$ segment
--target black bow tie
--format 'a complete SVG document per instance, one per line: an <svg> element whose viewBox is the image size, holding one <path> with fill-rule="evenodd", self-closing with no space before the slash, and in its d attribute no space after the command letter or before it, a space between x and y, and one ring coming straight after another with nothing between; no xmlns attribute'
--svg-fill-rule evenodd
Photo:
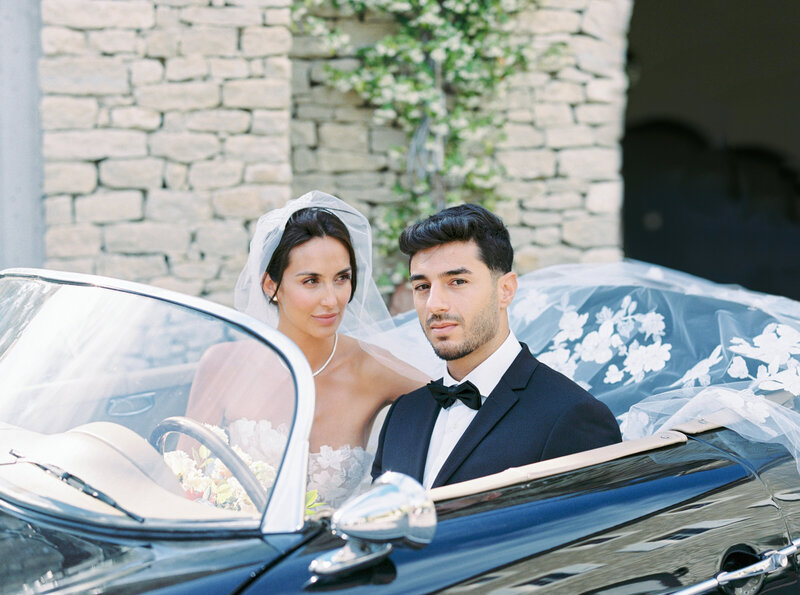
<svg viewBox="0 0 800 595"><path fill-rule="evenodd" d="M435 399L443 408L447 408L453 404L457 398L470 408L477 411L481 406L481 396L476 386L469 381L449 387L443 386L443 379L430 382L427 386Z"/></svg>

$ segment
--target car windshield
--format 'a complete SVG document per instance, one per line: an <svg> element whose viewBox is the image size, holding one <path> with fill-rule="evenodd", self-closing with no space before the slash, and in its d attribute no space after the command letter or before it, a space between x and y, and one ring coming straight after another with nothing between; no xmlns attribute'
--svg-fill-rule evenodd
<svg viewBox="0 0 800 595"><path fill-rule="evenodd" d="M297 392L294 377L282 354L245 329L207 313L144 295L89 285L47 281L37 277L0 277L0 496L3 500L64 515L136 523L249 521L260 519L283 460L295 416Z"/></svg>

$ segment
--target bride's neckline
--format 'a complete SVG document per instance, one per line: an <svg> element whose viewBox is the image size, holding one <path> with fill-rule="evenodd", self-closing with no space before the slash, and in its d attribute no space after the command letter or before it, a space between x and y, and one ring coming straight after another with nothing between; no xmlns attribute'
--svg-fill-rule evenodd
<svg viewBox="0 0 800 595"><path fill-rule="evenodd" d="M323 363L321 367L311 374L315 377L323 371L329 365L335 354L337 348L338 342L338 333L335 333L334 338L334 344L331 352L327 360Z"/></svg>

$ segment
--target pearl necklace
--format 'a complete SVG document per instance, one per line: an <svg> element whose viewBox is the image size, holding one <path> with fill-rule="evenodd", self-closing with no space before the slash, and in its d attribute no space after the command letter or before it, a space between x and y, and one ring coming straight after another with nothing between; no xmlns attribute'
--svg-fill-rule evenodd
<svg viewBox="0 0 800 595"><path fill-rule="evenodd" d="M337 348L338 342L338 333L336 333L335 336L333 348L329 356L323 365L317 370L311 374L315 377L323 371L329 364L333 358Z"/></svg>

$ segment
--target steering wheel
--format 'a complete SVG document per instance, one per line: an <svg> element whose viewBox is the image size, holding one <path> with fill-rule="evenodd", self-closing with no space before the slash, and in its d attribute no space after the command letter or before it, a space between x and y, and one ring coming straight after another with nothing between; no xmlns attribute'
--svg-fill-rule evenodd
<svg viewBox="0 0 800 595"><path fill-rule="evenodd" d="M195 420L181 416L172 416L160 421L150 434L149 441L159 452L163 454L167 434L174 432L184 434L196 440L211 451L218 459L222 461L242 486L257 510L263 510L267 502L267 493L249 467L241 460L227 443L211 430Z"/></svg>

